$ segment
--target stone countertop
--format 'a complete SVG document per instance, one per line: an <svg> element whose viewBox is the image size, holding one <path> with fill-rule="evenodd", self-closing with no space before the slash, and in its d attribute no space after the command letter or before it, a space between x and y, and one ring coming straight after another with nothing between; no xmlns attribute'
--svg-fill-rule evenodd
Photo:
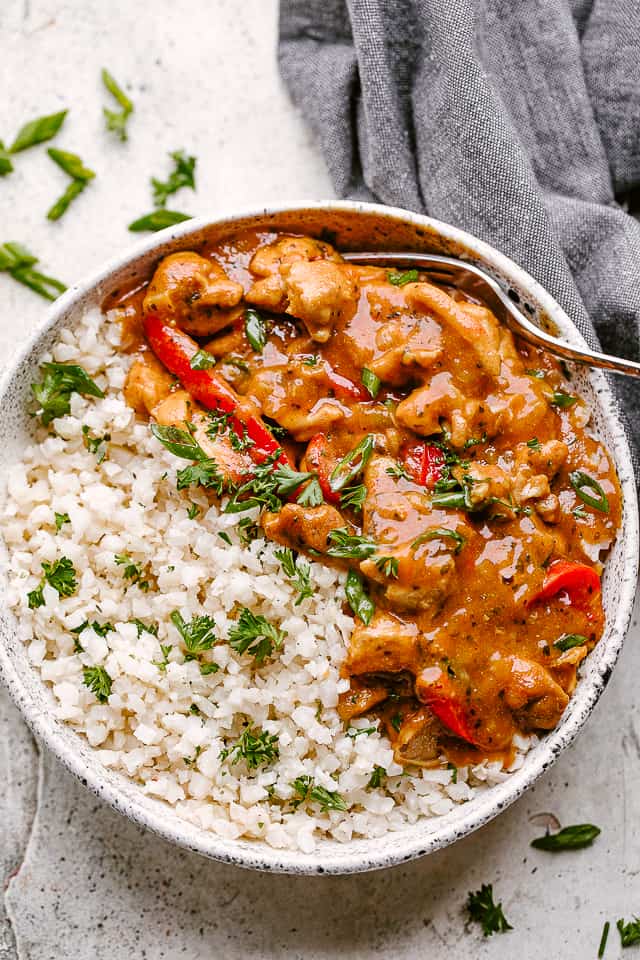
<svg viewBox="0 0 640 960"><path fill-rule="evenodd" d="M615 919L640 913L640 721L636 679L640 673L640 629L636 618L612 681L582 735L533 789L492 824L448 849L406 866L357 877L311 878L260 875L202 859L147 834L100 803L35 744L5 692L0 693L1 858L4 898L0 905L0 960L201 958L432 958L468 957L528 960L595 957L604 920L613 921L605 958L621 955ZM45 212L67 183L41 147L18 155L15 173L0 183L1 240L21 241L40 256L42 270L70 283L133 240L125 225L150 209L149 176L166 177L169 151L184 148L198 157L197 193L181 192L174 207L196 214L280 201L316 200L333 196L324 166L280 84L274 60L277 0L162 0L134 5L128 0L3 0L0 10L2 137L8 142L26 119L68 107L71 111L55 145L79 153L98 176L58 224L46 222ZM0 356L4 362L42 315L44 300L0 274ZM554 855L530 850L529 841L541 831L528 818L552 810L564 824L589 821L600 825L603 833L590 850ZM464 902L469 891L491 882L514 931L484 940L478 929L465 928ZM128 144L120 144L103 130L102 105L112 106L98 79L103 65L126 87L135 103Z"/></svg>

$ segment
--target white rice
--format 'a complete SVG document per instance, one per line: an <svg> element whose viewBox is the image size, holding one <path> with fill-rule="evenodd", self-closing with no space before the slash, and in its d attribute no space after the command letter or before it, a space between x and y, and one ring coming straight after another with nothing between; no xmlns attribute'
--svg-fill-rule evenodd
<svg viewBox="0 0 640 960"><path fill-rule="evenodd" d="M378 732L349 737L335 709L339 693L349 687L339 673L354 620L344 612L344 574L312 562L313 596L296 606L297 592L283 574L272 544L261 539L242 547L236 529L239 516L220 513L201 490L176 491L175 469L186 465L167 452L124 402L122 388L130 358L118 351L119 325L96 310L88 313L74 330L64 330L51 354L42 359L80 363L106 393L103 400L72 395L70 414L53 422L54 432L25 450L23 463L11 473L2 527L9 552L10 599L31 661L50 689L56 715L85 737L103 763L139 784L142 791L167 802L179 816L229 839L243 837L309 852L326 836L345 842L354 837L376 837L421 819L442 815L508 776L498 761L467 768L405 771L395 762L388 738ZM257 670L250 655L238 656L225 641L242 605L287 631L282 649ZM220 667L217 673L201 677L197 662L184 662L183 648L169 615L178 609L186 620L206 613L216 621L218 642L209 655ZM235 743L247 722L279 738L279 759L254 771L220 754ZM50 585L44 588L45 606L30 611L26 594L40 584L42 561L52 562L64 555L74 563L79 585L73 596L61 599ZM309 800L296 807L292 780L305 775L329 791L338 791L349 809L325 811ZM83 682L83 667L103 666L113 681L109 702L101 704ZM152 585L146 593L126 581L114 555L127 554L147 570ZM82 426L87 424L94 435L112 434L103 464L83 445ZM115 629L101 638L90 626L77 638L84 652L74 653L75 635L69 631L85 620L112 623ZM536 738L518 738L515 770ZM133 618L158 625L158 638L145 632L139 636ZM387 773L379 789L367 786L376 764ZM71 520L56 533L53 513L67 513ZM172 644L165 672L155 664L163 660L160 644ZM186 513L191 501L198 504L201 514L190 520ZM360 718L351 727L376 726ZM227 532L231 547L217 535Z"/></svg>

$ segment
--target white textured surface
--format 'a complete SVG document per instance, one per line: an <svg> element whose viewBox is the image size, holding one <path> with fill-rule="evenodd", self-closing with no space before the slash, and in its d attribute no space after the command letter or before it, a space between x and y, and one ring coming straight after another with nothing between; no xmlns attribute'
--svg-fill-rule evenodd
<svg viewBox="0 0 640 960"><path fill-rule="evenodd" d="M579 740L526 797L481 832L426 860L387 872L353 878L316 879L259 876L203 860L145 834L100 804L47 757L39 759L16 710L1 695L0 830L6 921L0 905L0 958L128 958L283 957L412 957L579 958L595 956L603 921L640 912L640 709L636 707L640 633L637 617L611 684ZM3 91L0 136L9 141L23 120L68 106L72 109L56 145L78 152L99 176L58 225L48 224L43 215L63 187L63 177L41 147L16 157L16 173L0 183L0 240L21 240L41 257L43 270L71 282L132 239L125 224L151 208L147 178L167 172L166 151L184 147L199 156L198 194L179 193L174 207L203 214L253 203L326 198L331 192L325 170L280 86L274 62L276 0L162 0L134 5L128 0L3 0L0 9L0 87ZM534 813L551 809L565 823L592 821L604 832L591 850L554 856L529 850L529 840L541 831L527 820ZM0 356L3 360L41 315L44 301L0 274ZM475 930L465 931L463 905L468 890L492 881L515 931L484 942ZM101 107L109 102L99 86L99 68L105 64L129 88L136 105L129 144L121 145L102 131ZM605 957L619 956L619 940L614 928Z"/></svg>

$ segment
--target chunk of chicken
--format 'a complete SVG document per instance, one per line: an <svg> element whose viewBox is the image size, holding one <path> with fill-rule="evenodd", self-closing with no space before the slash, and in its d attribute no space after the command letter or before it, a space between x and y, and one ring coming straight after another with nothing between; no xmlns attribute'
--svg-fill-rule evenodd
<svg viewBox="0 0 640 960"><path fill-rule="evenodd" d="M394 744L394 758L397 763L404 765L410 764L421 767L432 767L438 760L440 752L439 737L443 731L439 722L429 708L423 707L403 717L403 721Z"/></svg>
<svg viewBox="0 0 640 960"><path fill-rule="evenodd" d="M467 486L467 498L472 510L479 510L488 508L491 516L502 519L513 519L517 512L511 502L511 480L505 471L497 465L473 463L465 467L455 467L452 472L456 479Z"/></svg>
<svg viewBox="0 0 640 960"><path fill-rule="evenodd" d="M383 684L354 677L350 683L350 689L340 694L337 710L340 717L343 721L348 721L367 712L386 700L389 696L389 688Z"/></svg>
<svg viewBox="0 0 640 960"><path fill-rule="evenodd" d="M316 507L308 507L295 503L286 503L278 513L265 512L261 519L262 526L267 537L295 550L310 551L325 553L330 545L329 536L333 530L344 528L345 524L343 518L335 508L326 503Z"/></svg>
<svg viewBox="0 0 640 960"><path fill-rule="evenodd" d="M288 266L298 261L312 261L320 259L330 260L336 262L343 262L340 256L331 245L322 241L313 239L309 237L281 237L273 243L261 247L254 255L250 263L250 271L261 278L280 274L282 268Z"/></svg>
<svg viewBox="0 0 640 960"><path fill-rule="evenodd" d="M498 322L494 316L486 307L454 300L443 290L429 283L420 282L407 285L406 290L409 303L414 306L425 308L434 314L467 342L474 351L482 368L490 375L495 376L499 374L501 365L500 348L500 330Z"/></svg>
<svg viewBox="0 0 640 960"><path fill-rule="evenodd" d="M401 319L388 321L381 327L376 336L376 347L383 352L368 361L368 368L383 381L398 386L402 385L415 375L416 368L429 369L442 354L442 348L440 332L436 324L427 317L405 317Z"/></svg>
<svg viewBox="0 0 640 960"><path fill-rule="evenodd" d="M585 644L580 646L574 647L564 652L549 668L554 677L565 692L570 696L574 691L577 681L577 668L588 654L589 650L589 646Z"/></svg>
<svg viewBox="0 0 640 960"><path fill-rule="evenodd" d="M490 660L490 667L504 690L503 699L506 706L516 714L522 724L531 729L551 729L555 727L568 703L569 697L544 666L538 663L514 656Z"/></svg>
<svg viewBox="0 0 640 960"><path fill-rule="evenodd" d="M456 446L462 446L472 435L472 421L477 411L477 403L464 397L458 388L454 385L452 375L448 372L441 372L432 377L429 382L413 391L396 407L396 418L399 423L423 436L431 436L441 431L441 420L449 422L452 439Z"/></svg>
<svg viewBox="0 0 640 960"><path fill-rule="evenodd" d="M517 444L515 455L516 467L512 485L515 499L520 506L530 501L539 501L537 508L538 512L546 522L558 522L560 515L560 505L557 497L551 493L550 482L565 461L568 455L568 445L562 441L552 440L542 444L537 442Z"/></svg>
<svg viewBox="0 0 640 960"><path fill-rule="evenodd" d="M347 674L392 673L407 671L414 672L419 669L420 655L420 636L416 623L406 623L385 612L380 612L375 614L369 625L357 623L350 638L345 667Z"/></svg>
<svg viewBox="0 0 640 960"><path fill-rule="evenodd" d="M519 443L515 450L515 462L517 467L527 466L533 474L543 474L551 480L567 459L569 450L567 444L560 440L550 440L543 443Z"/></svg>
<svg viewBox="0 0 640 960"><path fill-rule="evenodd" d="M138 413L144 415L149 414L158 403L169 395L175 383L175 379L149 350L134 361L129 369L123 389L124 396L126 403Z"/></svg>
<svg viewBox="0 0 640 960"><path fill-rule="evenodd" d="M344 419L347 411L339 401L328 397L331 387L324 365L308 366L298 359L287 364L261 368L252 378L252 392L261 404L264 413L281 425L298 441L304 442L320 431L325 432L333 425Z"/></svg>
<svg viewBox="0 0 640 960"><path fill-rule="evenodd" d="M155 312L174 321L182 329L195 336L211 335L229 325L242 314L238 307L243 295L243 286L228 277L220 265L193 252L186 251L166 256L157 267L144 299L143 308L146 313Z"/></svg>

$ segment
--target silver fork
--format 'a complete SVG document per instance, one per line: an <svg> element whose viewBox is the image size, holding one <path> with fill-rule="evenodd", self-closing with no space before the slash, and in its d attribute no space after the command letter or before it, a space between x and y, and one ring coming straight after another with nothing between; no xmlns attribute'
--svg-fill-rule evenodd
<svg viewBox="0 0 640 960"><path fill-rule="evenodd" d="M480 268L472 264L450 257L439 255L398 252L355 252L342 254L345 260L355 264L420 270L436 281L452 284L485 303L498 319L526 341L566 360L593 367L597 367L628 376L640 377L640 363L626 359L572 346L547 333L527 318L493 278Z"/></svg>

